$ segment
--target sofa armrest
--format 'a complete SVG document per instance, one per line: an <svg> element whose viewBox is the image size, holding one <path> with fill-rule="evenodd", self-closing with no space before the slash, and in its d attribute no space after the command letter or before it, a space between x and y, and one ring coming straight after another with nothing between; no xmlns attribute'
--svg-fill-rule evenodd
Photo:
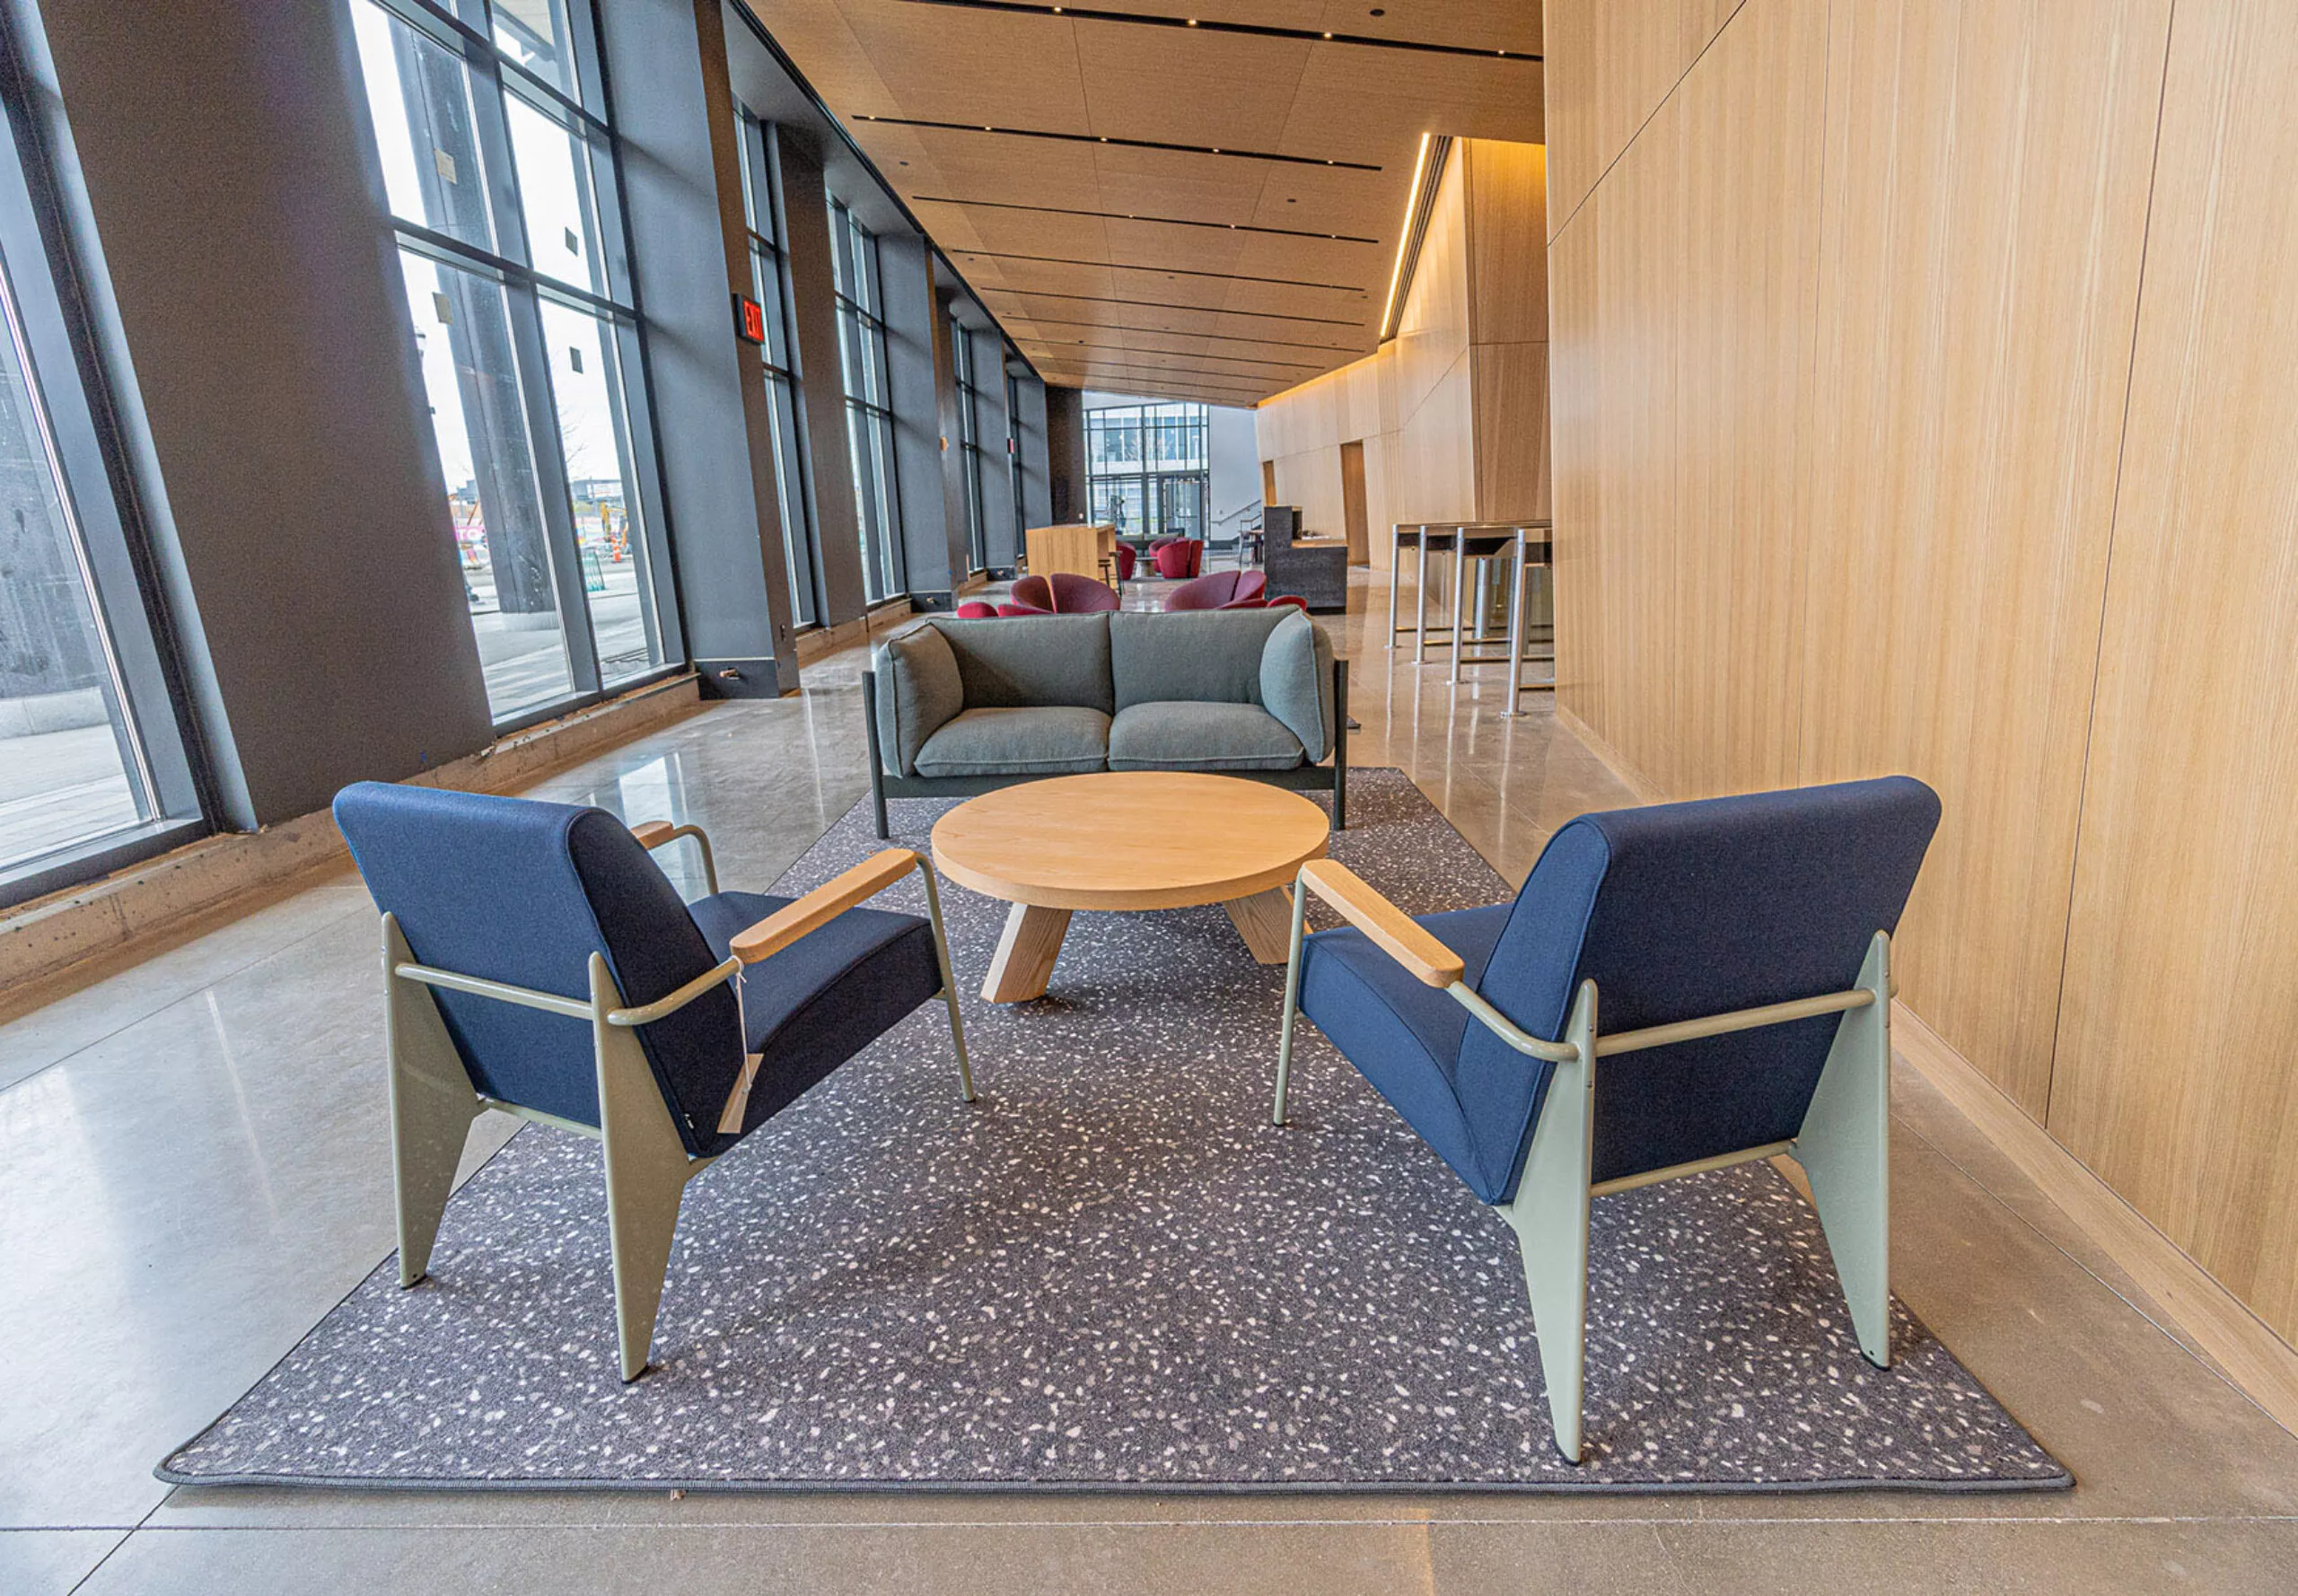
<svg viewBox="0 0 2298 1596"><path fill-rule="evenodd" d="M925 742L964 707L963 683L954 653L938 628L929 622L881 645L873 662L877 701L870 710L877 718L884 761L893 775L915 776L917 754Z"/></svg>
<svg viewBox="0 0 2298 1596"><path fill-rule="evenodd" d="M1310 764L1320 763L1334 752L1337 735L1333 652L1329 636L1304 613L1294 613L1271 629L1263 645L1259 685L1263 706L1299 739Z"/></svg>

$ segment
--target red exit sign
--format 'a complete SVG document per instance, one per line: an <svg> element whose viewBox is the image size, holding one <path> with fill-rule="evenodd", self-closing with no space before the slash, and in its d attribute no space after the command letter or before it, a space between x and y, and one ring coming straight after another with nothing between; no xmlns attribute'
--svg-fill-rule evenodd
<svg viewBox="0 0 2298 1596"><path fill-rule="evenodd" d="M755 345L763 345L766 340L766 329L762 306L756 301L737 293L733 297L738 336L746 342Z"/></svg>

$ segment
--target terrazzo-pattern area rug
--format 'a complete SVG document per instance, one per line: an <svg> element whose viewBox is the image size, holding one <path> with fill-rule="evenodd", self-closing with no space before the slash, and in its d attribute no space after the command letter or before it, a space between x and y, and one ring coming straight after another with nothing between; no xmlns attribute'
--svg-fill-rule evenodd
<svg viewBox="0 0 2298 1596"><path fill-rule="evenodd" d="M452 1200L426 1281L402 1291L387 1259L247 1395L161 1467L163 1479L393 1487L1049 1488L2009 1488L2066 1486L2069 1476L1911 1315L1895 1310L1896 1368L1876 1372L1856 1352L1815 1217L1793 1187L1761 1162L1605 1198L1595 1206L1584 1465L1557 1455L1513 1238L1317 1033L1302 1028L1289 1128L1267 1122L1283 971L1253 964L1222 908L1074 917L1046 999L996 1009L976 996L1006 907L952 886L943 894L981 1100L960 1103L942 1005L924 1007L689 1186L647 1375L618 1381L597 1144L539 1127L518 1134ZM1414 913L1495 902L1508 887L1399 771L1367 769L1352 776L1352 824L1333 852ZM864 803L832 828L776 890L806 890L876 849ZM946 803L902 802L892 811L903 839L920 845ZM924 911L916 877L884 901Z"/></svg>

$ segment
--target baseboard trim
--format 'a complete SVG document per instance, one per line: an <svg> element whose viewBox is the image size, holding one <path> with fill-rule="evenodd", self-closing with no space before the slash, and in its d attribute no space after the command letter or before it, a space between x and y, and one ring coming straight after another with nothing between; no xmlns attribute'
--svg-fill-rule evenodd
<svg viewBox="0 0 2298 1596"><path fill-rule="evenodd" d="M215 834L101 878L13 908L0 917L0 987L8 994L0 1013L22 1013L180 941L187 927L252 909L346 864L348 852L329 811L323 810L247 833ZM409 784L484 793L513 792L614 746L700 711L697 679L686 673L514 732L471 755L408 778Z"/></svg>
<svg viewBox="0 0 2298 1596"><path fill-rule="evenodd" d="M1656 803L1669 801L1665 793L1563 703L1559 697L1554 712L1557 719L1604 764L1642 803Z"/></svg>
<svg viewBox="0 0 2298 1596"><path fill-rule="evenodd" d="M1903 1003L1893 1003L1893 1048L2071 1219L2192 1341L2225 1377L2285 1429L2298 1435L2298 1352L2205 1268L2127 1203ZM1643 802L1665 802L1667 795L1560 702L1556 716Z"/></svg>
<svg viewBox="0 0 2298 1596"><path fill-rule="evenodd" d="M2068 1216L2175 1322L2225 1375L2283 1427L2298 1434L2298 1353L2180 1247L2143 1216L1901 1002L1893 1004L1894 1049Z"/></svg>

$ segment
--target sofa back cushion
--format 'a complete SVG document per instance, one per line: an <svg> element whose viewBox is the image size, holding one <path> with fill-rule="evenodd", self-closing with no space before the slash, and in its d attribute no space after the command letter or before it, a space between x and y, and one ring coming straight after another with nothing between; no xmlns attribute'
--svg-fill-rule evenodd
<svg viewBox="0 0 2298 1596"><path fill-rule="evenodd" d="M1121 612L1110 616L1110 650L1117 710L1142 703L1183 701L1238 703L1261 706L1261 667L1265 642L1285 613L1265 610L1209 611L1169 613Z"/></svg>
<svg viewBox="0 0 2298 1596"><path fill-rule="evenodd" d="M952 646L935 627L919 626L879 645L873 657L876 698L873 710L879 721L881 757L890 772L906 777L916 775L918 750L937 730L964 709L962 680Z"/></svg>
<svg viewBox="0 0 2298 1596"><path fill-rule="evenodd" d="M1332 750L1336 741L1333 653L1329 636L1303 612L1288 606L1259 612L1277 618L1267 633L1259 670L1259 697L1264 707L1300 741L1308 763L1320 763Z"/></svg>
<svg viewBox="0 0 2298 1596"><path fill-rule="evenodd" d="M964 708L1076 707L1113 715L1116 707L1111 681L1111 615L1096 613L1084 615L1018 616L984 621L935 617L929 623L951 646L962 686Z"/></svg>

